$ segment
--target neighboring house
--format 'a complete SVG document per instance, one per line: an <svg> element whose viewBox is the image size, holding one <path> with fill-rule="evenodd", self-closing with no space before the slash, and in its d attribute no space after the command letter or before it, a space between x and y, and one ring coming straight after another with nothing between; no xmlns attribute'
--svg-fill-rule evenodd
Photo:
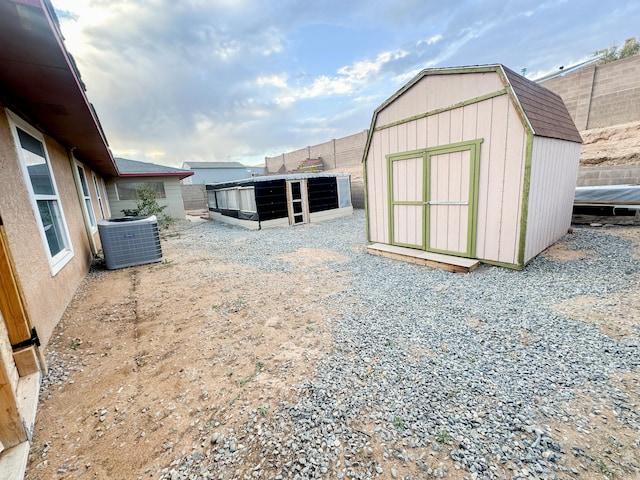
<svg viewBox="0 0 640 480"><path fill-rule="evenodd" d="M107 192L113 218L125 217L123 210L128 210L136 208L138 196L138 188L145 186L154 190L158 204L167 207L163 212L175 219L185 219L185 213L180 182L183 179L193 175L193 172L160 165L121 158L115 158L119 173L119 177L107 179Z"/></svg>
<svg viewBox="0 0 640 480"><path fill-rule="evenodd" d="M23 478L35 416L39 384L46 367L44 352L55 328L78 286L88 271L94 255L101 247L96 221L110 216L103 178L117 176L118 172L95 113L84 92L84 86L71 57L64 47L57 19L49 0L2 0L0 4L0 431L0 478Z"/></svg>
<svg viewBox="0 0 640 480"><path fill-rule="evenodd" d="M368 240L382 250L420 257L426 252L479 260L486 263L520 269L538 254L565 234L570 224L582 140L561 98L552 92L501 65L424 70L375 110L364 154Z"/></svg>
<svg viewBox="0 0 640 480"><path fill-rule="evenodd" d="M254 176L253 167L248 167L238 162L184 162L181 168L194 171L193 176L188 178L183 181L184 185L204 184L208 184L246 179Z"/></svg>
<svg viewBox="0 0 640 480"><path fill-rule="evenodd" d="M264 166L246 166L247 170L251 177L260 176L266 175L266 167Z"/></svg>

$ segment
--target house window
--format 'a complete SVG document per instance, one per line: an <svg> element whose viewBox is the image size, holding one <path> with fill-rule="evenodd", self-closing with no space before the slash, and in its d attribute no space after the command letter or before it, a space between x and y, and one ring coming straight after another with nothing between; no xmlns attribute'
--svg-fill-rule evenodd
<svg viewBox="0 0 640 480"><path fill-rule="evenodd" d="M102 196L101 192L96 175L92 171L92 178L98 204L102 219L106 219L105 213Z"/></svg>
<svg viewBox="0 0 640 480"><path fill-rule="evenodd" d="M139 200L138 189L143 188L149 188L153 190L156 198L166 198L165 190L163 182L116 182L116 190L117 196L119 201L128 200Z"/></svg>
<svg viewBox="0 0 640 480"><path fill-rule="evenodd" d="M38 132L27 127L23 128L13 124L15 137L22 170L26 180L27 187L34 212L38 221L38 227L44 243L51 270L54 275L63 268L73 256L73 252L69 238L69 234L56 184L45 147L43 137Z"/></svg>
<svg viewBox="0 0 640 480"><path fill-rule="evenodd" d="M83 200L83 209L92 232L95 232L97 228L97 225L94 211L84 168L81 163L76 163L77 170L79 183L82 196Z"/></svg>

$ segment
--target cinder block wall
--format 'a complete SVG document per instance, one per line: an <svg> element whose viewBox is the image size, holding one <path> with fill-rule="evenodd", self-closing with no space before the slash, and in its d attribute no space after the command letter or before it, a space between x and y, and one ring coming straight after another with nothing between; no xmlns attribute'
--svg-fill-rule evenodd
<svg viewBox="0 0 640 480"><path fill-rule="evenodd" d="M540 84L561 96L579 130L584 130L603 127L640 120L640 55L601 65L593 65L572 73L545 81Z"/></svg>
<svg viewBox="0 0 640 480"><path fill-rule="evenodd" d="M204 184L195 184L191 185L181 185L182 195L185 210L207 210L208 206L206 190Z"/></svg>
<svg viewBox="0 0 640 480"><path fill-rule="evenodd" d="M597 167L583 167L579 169L579 173L577 185L582 186L613 185L623 185L627 184L634 185L640 184L640 165L619 165L621 166Z"/></svg>
<svg viewBox="0 0 640 480"><path fill-rule="evenodd" d="M357 165L361 163L368 133L368 129L364 131L344 137L279 155L274 157L266 157L265 162L267 174L284 173L297 169L302 162L307 159L312 159L321 158L323 162L323 169L328 170L343 167Z"/></svg>
<svg viewBox="0 0 640 480"><path fill-rule="evenodd" d="M273 157L265 157L266 175L290 172L297 169L304 160L322 158L323 170L333 170L361 165L368 133L368 129L358 133L301 149ZM364 184L362 178L351 178L352 202L354 208L364 208Z"/></svg>

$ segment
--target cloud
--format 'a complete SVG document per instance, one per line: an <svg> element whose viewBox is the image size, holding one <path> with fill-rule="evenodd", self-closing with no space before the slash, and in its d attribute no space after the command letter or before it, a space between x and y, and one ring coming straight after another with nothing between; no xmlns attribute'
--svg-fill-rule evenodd
<svg viewBox="0 0 640 480"><path fill-rule="evenodd" d="M401 1L329 0L309 3L298 0L281 0L277 3L242 0L54 0L69 50L76 60L114 153L140 160L154 160L178 167L185 160L254 159L360 131L368 126L374 109L423 68L500 62L517 70L526 67L532 72L545 71L584 57L590 52L638 34L633 19L640 17L640 7L629 1L613 7L594 0L586 0L577 9L574 1L505 0Z"/></svg>

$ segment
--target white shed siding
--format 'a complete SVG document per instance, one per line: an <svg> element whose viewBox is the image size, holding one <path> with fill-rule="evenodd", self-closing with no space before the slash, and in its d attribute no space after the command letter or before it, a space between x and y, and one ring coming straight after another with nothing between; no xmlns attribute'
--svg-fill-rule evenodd
<svg viewBox="0 0 640 480"><path fill-rule="evenodd" d="M384 125L405 118L446 107L474 98L503 89L504 85L498 75L494 72L486 73L468 73L457 75L452 74L427 76L423 78L401 95L390 105L378 114L378 125ZM430 93L436 91L438 95Z"/></svg>
<svg viewBox="0 0 640 480"><path fill-rule="evenodd" d="M370 223L369 230L371 242L389 243L388 218L387 172L386 154L444 145L481 138L478 207L476 246L476 258L512 264L517 264L526 144L526 134L520 118L509 96L507 94L374 132L366 164ZM420 90L412 88L384 110L388 112L386 123L377 119L376 126L402 119ZM493 72L494 82L481 91L477 89L472 93L480 95L497 90L501 85L499 77ZM402 111L390 118L389 112L396 112L395 104L403 98ZM440 80L462 77L477 77L477 75L461 75L457 76L435 77ZM455 104L466 99L457 97ZM487 79L486 74L481 74L483 79Z"/></svg>
<svg viewBox="0 0 640 480"><path fill-rule="evenodd" d="M389 151L388 145L389 134L388 130L383 130L374 135L372 140L369 152L369 157L375 160L366 163L367 173L367 179L369 215L369 232L371 241L376 242L389 243L387 206L388 202L386 160L385 156Z"/></svg>
<svg viewBox="0 0 640 480"><path fill-rule="evenodd" d="M481 147L476 256L480 259L512 264L517 263L526 147L526 133L511 99L505 95L491 100L491 107L485 101L478 105L478 137L486 139Z"/></svg>
<svg viewBox="0 0 640 480"><path fill-rule="evenodd" d="M575 188L577 180L581 144L543 137L535 137L533 143L532 159L526 233L525 263L529 261L536 255L562 237L570 227Z"/></svg>

